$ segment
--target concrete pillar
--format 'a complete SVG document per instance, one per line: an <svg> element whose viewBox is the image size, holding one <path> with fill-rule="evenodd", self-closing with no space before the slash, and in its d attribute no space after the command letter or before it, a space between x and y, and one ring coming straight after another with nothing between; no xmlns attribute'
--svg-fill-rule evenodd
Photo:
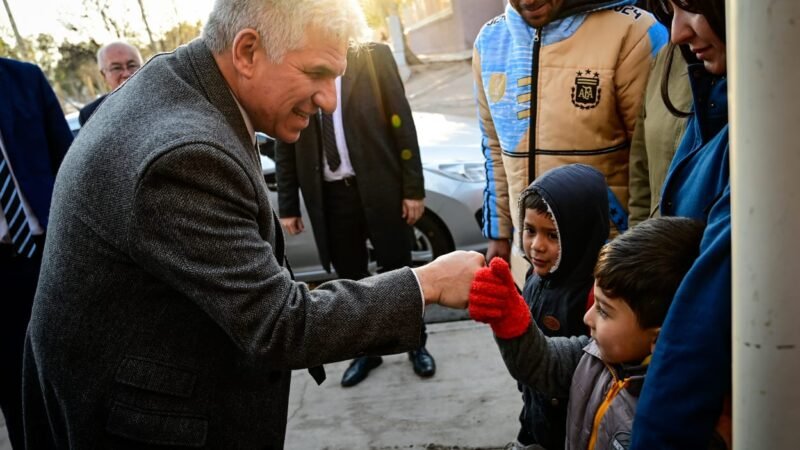
<svg viewBox="0 0 800 450"><path fill-rule="evenodd" d="M734 447L740 449L796 450L800 441L800 282L800 122L800 0L728 0L728 64L730 104L732 210L733 230L733 413Z"/></svg>
<svg viewBox="0 0 800 450"><path fill-rule="evenodd" d="M400 18L396 15L390 15L387 19L388 26L393 49L394 58L397 64L400 75L403 81L407 81L410 76L411 72L406 61L402 27L401 25Z"/></svg>

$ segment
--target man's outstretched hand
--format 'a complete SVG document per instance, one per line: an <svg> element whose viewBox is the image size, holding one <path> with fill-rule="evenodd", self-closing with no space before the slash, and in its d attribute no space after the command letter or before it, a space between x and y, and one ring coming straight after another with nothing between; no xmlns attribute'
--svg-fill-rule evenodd
<svg viewBox="0 0 800 450"><path fill-rule="evenodd" d="M419 280L426 304L435 303L452 308L466 309L471 285L476 271L485 265L485 258L482 254L472 251L456 251L439 257L432 262L424 266L413 269Z"/></svg>
<svg viewBox="0 0 800 450"><path fill-rule="evenodd" d="M497 257L492 259L489 266L478 270L472 283L469 295L469 312L472 319L489 324L496 336L505 339L510 339L522 335L530 325L531 319L530 310L515 285L508 263L502 259Z"/></svg>

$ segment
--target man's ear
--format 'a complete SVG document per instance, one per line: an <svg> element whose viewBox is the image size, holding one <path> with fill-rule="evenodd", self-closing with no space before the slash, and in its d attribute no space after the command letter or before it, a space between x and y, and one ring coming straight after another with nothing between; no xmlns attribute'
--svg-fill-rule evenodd
<svg viewBox="0 0 800 450"><path fill-rule="evenodd" d="M651 328L650 330L652 334L651 339L650 351L652 355L653 353L656 345L657 339L660 333L661 327L657 327L655 328Z"/></svg>
<svg viewBox="0 0 800 450"><path fill-rule="evenodd" d="M260 35L255 29L249 28L245 28L237 33L234 39L232 47L232 62L237 72L242 76L249 78L255 75L255 63L258 57L257 54L261 47Z"/></svg>

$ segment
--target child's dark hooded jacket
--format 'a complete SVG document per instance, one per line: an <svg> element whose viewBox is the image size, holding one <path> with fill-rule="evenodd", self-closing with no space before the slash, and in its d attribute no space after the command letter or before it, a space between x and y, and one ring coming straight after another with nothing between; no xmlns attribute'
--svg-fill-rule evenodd
<svg viewBox="0 0 800 450"><path fill-rule="evenodd" d="M524 223L524 199L537 191L550 208L559 235L560 247L559 258L549 275L540 277L530 270L523 292L523 296L531 309L533 319L546 336L573 336L589 334L583 320L593 282L593 271L599 251L609 236L609 214L608 189L604 176L594 168L580 164L573 164L552 169L535 180L520 196L519 209L521 213L520 223ZM526 386L520 385L523 395L524 406L520 416L522 427L521 440L529 440L525 444L538 443L546 448L564 448L567 398L554 398L541 394Z"/></svg>

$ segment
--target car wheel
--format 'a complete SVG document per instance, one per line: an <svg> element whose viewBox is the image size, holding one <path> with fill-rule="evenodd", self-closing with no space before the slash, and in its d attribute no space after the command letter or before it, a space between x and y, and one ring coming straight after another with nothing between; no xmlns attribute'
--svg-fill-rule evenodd
<svg viewBox="0 0 800 450"><path fill-rule="evenodd" d="M413 228L414 234L414 243L412 249L412 266L418 266L423 265L431 261L437 257L455 250L454 244L447 228L437 216L431 212L426 210L424 214L415 224Z"/></svg>

